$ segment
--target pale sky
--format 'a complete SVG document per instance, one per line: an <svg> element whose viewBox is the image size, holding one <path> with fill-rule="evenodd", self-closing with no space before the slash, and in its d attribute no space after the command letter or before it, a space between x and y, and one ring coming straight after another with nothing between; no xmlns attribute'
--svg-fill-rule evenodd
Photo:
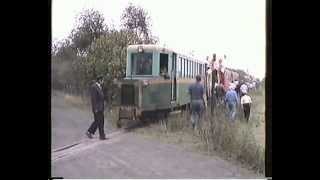
<svg viewBox="0 0 320 180"><path fill-rule="evenodd" d="M67 37L70 33L75 24L75 18L78 13L85 9L92 8L98 10L104 15L106 23L109 27L112 23L118 30L120 25L120 17L125 8L130 2L141 7L146 10L151 18L151 33L160 39L159 45L165 45L170 48L182 53L187 53L194 51L195 56L205 59L206 55L212 57L212 53L227 54L227 59L225 63L227 67L246 70L248 69L249 73L261 79L265 76L266 63L265 56L266 46L265 17L265 0L52 0L52 40L60 40Z"/></svg>

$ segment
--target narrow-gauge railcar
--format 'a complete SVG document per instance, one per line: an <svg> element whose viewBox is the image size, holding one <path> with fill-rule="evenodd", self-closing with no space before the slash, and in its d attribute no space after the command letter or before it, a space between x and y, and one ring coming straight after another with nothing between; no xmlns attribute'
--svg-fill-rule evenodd
<svg viewBox="0 0 320 180"><path fill-rule="evenodd" d="M179 108L186 108L190 101L190 97L188 94L188 87L190 84L195 82L195 75L201 75L203 80L202 82L207 90L208 89L206 72L208 67L208 62L204 60L200 60L195 58L186 56L173 50L156 45L129 45L127 49L126 76L121 82L121 99L119 111L119 117L118 126L121 126L121 119L140 119L147 114L156 114L159 112L166 113Z"/></svg>

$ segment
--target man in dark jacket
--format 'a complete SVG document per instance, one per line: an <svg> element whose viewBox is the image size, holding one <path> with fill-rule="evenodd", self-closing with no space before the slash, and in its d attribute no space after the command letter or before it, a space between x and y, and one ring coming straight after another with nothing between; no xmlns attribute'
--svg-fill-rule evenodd
<svg viewBox="0 0 320 180"><path fill-rule="evenodd" d="M237 83L236 86L235 90L237 94L239 99L240 99L240 88L242 84L242 81L241 81Z"/></svg>
<svg viewBox="0 0 320 180"><path fill-rule="evenodd" d="M91 99L92 109L94 116L94 121L91 125L86 134L89 138L92 138L92 136L95 132L98 127L99 131L100 140L104 140L106 139L104 131L104 96L102 88L103 81L103 77L101 76L100 75L97 79L97 81L91 85L90 90Z"/></svg>

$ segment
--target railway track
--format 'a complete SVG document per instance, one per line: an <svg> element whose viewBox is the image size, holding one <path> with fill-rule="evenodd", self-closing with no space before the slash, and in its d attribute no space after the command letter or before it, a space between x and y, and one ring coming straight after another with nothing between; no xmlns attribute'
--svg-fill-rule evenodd
<svg viewBox="0 0 320 180"><path fill-rule="evenodd" d="M83 139L81 140L62 147L57 148L52 150L51 155L51 160L53 163L59 160L65 159L69 157L71 157L85 150L87 150L91 149L100 144L110 144L116 142L121 136L125 134L126 131L124 130L120 130L109 134L107 137L109 139L102 141L98 139L100 138L95 137L91 139Z"/></svg>
<svg viewBox="0 0 320 180"><path fill-rule="evenodd" d="M139 121L132 121L124 128L111 133L106 137L110 139L108 139L104 141L99 140L99 138L95 137L91 139L83 139L61 147L53 149L51 153L51 158L52 162L55 162L59 160L65 159L85 150L86 150L90 149L100 144L110 144L117 141L121 136L129 132L134 129L143 127L147 124L142 123ZM176 115L182 112L180 111L174 111L169 113L170 116ZM154 123L156 121L150 121L150 123Z"/></svg>

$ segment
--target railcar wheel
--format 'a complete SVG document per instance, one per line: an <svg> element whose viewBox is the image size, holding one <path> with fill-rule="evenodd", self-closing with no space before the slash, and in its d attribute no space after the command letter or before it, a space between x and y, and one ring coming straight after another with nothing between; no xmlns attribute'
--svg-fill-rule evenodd
<svg viewBox="0 0 320 180"><path fill-rule="evenodd" d="M148 124L147 123L147 116L148 118L147 112L145 112L141 114L142 115L138 117L138 119L142 125Z"/></svg>

